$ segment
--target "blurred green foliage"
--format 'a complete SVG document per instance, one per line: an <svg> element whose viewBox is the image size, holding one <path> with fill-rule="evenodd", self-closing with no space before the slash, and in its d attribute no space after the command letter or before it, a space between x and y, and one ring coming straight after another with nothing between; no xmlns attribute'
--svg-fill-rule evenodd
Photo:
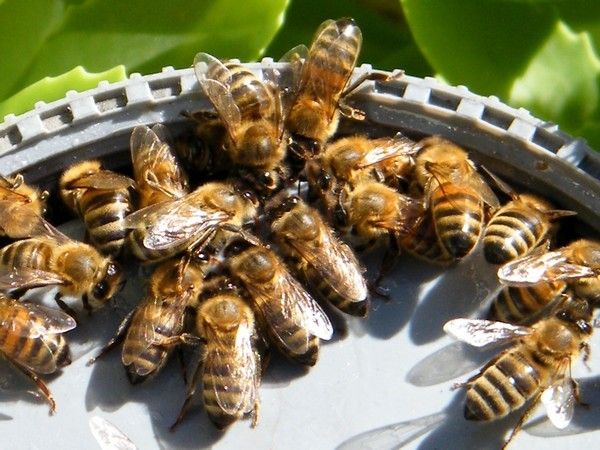
<svg viewBox="0 0 600 450"><path fill-rule="evenodd" d="M558 123L565 131L586 137L592 146L600 149L600 61L597 50L600 46L600 2L581 0L349 0L342 1L300 0L174 0L167 2L155 0L5 0L0 2L0 25L4 33L0 44L3 66L0 76L0 115L25 112L38 100L50 101L59 99L70 89L83 90L95 87L101 78L116 82L133 72L153 73L165 66L188 67L197 52L204 51L222 58L234 57L247 61L267 55L277 59L290 48L300 43L309 44L318 25L326 18L354 17L363 31L364 45L360 60L381 69L401 68L411 75L422 76L436 75L450 83L467 85L474 93L497 96L511 105L525 107L541 118Z"/></svg>

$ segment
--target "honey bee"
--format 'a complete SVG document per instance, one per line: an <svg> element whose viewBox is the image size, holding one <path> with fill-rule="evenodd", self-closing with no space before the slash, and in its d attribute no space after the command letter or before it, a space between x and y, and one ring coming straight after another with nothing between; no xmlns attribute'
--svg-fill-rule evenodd
<svg viewBox="0 0 600 450"><path fill-rule="evenodd" d="M311 366L315 364L318 357L319 339L329 340L333 332L331 323L321 307L289 272L284 264L271 249L257 242L251 242L246 239L235 239L224 249L225 263L232 277L246 289L255 309L256 313L271 341L281 352L299 363Z"/></svg>
<svg viewBox="0 0 600 450"><path fill-rule="evenodd" d="M529 286L541 283L550 283L564 280L573 291L576 296L595 303L600 300L600 243L589 239L581 239L554 251L537 251L523 257L510 262L499 268L498 275L501 282L513 286Z"/></svg>
<svg viewBox="0 0 600 450"><path fill-rule="evenodd" d="M7 215L0 205L0 227L5 228L5 224L12 221L16 223L23 222L29 224L27 229L17 237L22 239L0 249L0 270L17 273L21 279L16 289L23 290L45 285L59 285L59 292L56 297L57 303L71 313L71 309L60 300L63 295L81 298L85 309L89 311L100 307L113 297L122 284L122 274L120 268L110 258L99 253L94 247L71 239L52 226L40 216L22 209L14 216Z"/></svg>
<svg viewBox="0 0 600 450"><path fill-rule="evenodd" d="M232 162L251 172L247 176L256 178L256 185L272 190L279 186L281 180L279 171L286 152L286 141L284 137L283 114L280 94L275 85L268 81L262 82L253 72L239 64L230 62L224 63L205 53L199 53L194 59L194 66L199 83L215 109L225 129L226 138L223 146ZM205 74L200 63L205 63L208 67Z"/></svg>
<svg viewBox="0 0 600 450"><path fill-rule="evenodd" d="M413 156L422 148L419 144L405 137L400 132L394 136L374 139L370 139L364 136L354 136L340 139L328 145L318 159L318 165L321 170L330 173L336 181L353 185L365 179L365 171L369 171L368 176L374 180L384 182L393 187L398 186L401 180L406 180L414 165Z"/></svg>
<svg viewBox="0 0 600 450"><path fill-rule="evenodd" d="M218 248L232 233L228 228L238 229L247 223L252 221L257 217L258 199L251 191L242 191L231 183L225 182L211 182L203 185L183 197L149 206L130 214L125 220L128 228L132 229L128 237L131 251L140 261L153 262L165 259L185 251L199 250L210 242Z"/></svg>
<svg viewBox="0 0 600 450"><path fill-rule="evenodd" d="M199 305L196 316L196 325L197 333L205 343L201 362L196 371L193 382L189 387L186 399L179 415L172 429L182 420L195 392L197 383L202 379L204 405L209 418L218 429L222 429L249 414L253 416L253 425L256 424L259 404L258 391L261 378L261 358L256 346L257 336L253 311L237 294L224 292L209 297Z"/></svg>
<svg viewBox="0 0 600 450"><path fill-rule="evenodd" d="M477 244L482 233L485 216L484 203L495 210L500 204L492 190L477 172L466 151L450 142L438 137L433 137L420 141L424 148L416 157L415 166L416 181L424 191L427 206L431 209L438 238L443 248L455 259L459 259L469 254Z"/></svg>
<svg viewBox="0 0 600 450"><path fill-rule="evenodd" d="M335 224L359 247L370 247L382 237L389 237L394 245L401 236L410 234L421 221L425 212L422 201L405 195L382 183L374 181L366 181L358 184L353 190L348 186L343 187L334 215Z"/></svg>
<svg viewBox="0 0 600 450"><path fill-rule="evenodd" d="M515 344L501 353L483 368L481 372L464 384L467 389L465 409L465 418L469 420L486 421L496 420L518 409L527 402L531 403L505 442L505 447L520 429L540 400L545 406L548 417L557 428L565 428L573 416L575 400L579 400L577 383L570 378L569 371L572 361L583 351L587 354L587 342L592 332L592 307L587 301L578 299L567 303L552 316L541 320L530 327L526 327L497 322L481 320L455 319L445 325L444 330L456 338L478 347L500 342L515 340Z"/></svg>
<svg viewBox="0 0 600 450"><path fill-rule="evenodd" d="M362 43L362 33L352 18L343 18L338 20L328 20L322 23L315 34L307 56L302 64L292 64L298 84L292 88L295 94L286 122L286 126L290 133L292 141L290 148L292 154L302 161L309 160L321 152L321 148L337 129L340 107L347 116L356 114L339 101L345 94L345 89L355 67ZM296 47L289 55L295 57L298 63L302 57Z"/></svg>
<svg viewBox="0 0 600 450"><path fill-rule="evenodd" d="M193 338L183 332L186 308L194 305L203 286L204 274L203 265L185 256L167 260L156 267L150 277L147 295L136 308L126 316L118 328L116 335L106 344L97 357L90 360L88 364L92 364L97 359L123 340L122 361L131 384L138 384L156 375L166 363L174 347L180 343L195 343Z"/></svg>
<svg viewBox="0 0 600 450"><path fill-rule="evenodd" d="M275 242L297 274L307 281L323 297L345 313L362 317L366 315L368 310L368 291L367 284L363 276L363 271L353 252L348 246L337 239L332 230L323 220L318 212L304 203L297 197L290 197L280 205L276 207L273 213L274 219L271 225L271 232Z"/></svg>
<svg viewBox="0 0 600 450"><path fill-rule="evenodd" d="M483 239L484 254L489 263L502 264L526 254L539 245L547 238L552 229L552 222L561 217L576 214L570 211L555 210L550 202L536 195L524 193L520 194L511 191L512 200L498 210L491 218L486 228Z"/></svg>
<svg viewBox="0 0 600 450"><path fill-rule="evenodd" d="M45 213L46 203L49 193L46 191L42 191L25 183L22 175L18 174L11 177L0 176L0 203L7 203L3 208L7 208L9 204L14 212L19 208L27 208L34 214L41 216ZM5 235L9 237L14 237L24 231L19 227L29 225L25 223L14 224L9 222L0 227L0 235Z"/></svg>
<svg viewBox="0 0 600 450"><path fill-rule="evenodd" d="M124 246L128 230L124 225L124 218L132 211L132 203L130 189L133 185L133 181L129 178L111 171L102 169L100 161L91 160L83 161L72 166L63 173L59 181L59 191L64 203L80 216L83 220L91 243L103 253L112 256L119 255Z"/></svg>
<svg viewBox="0 0 600 450"><path fill-rule="evenodd" d="M156 124L151 129L146 126L138 126L134 128L130 140L130 148L133 166L134 179L139 197L138 205L139 209L166 201L181 198L189 192L188 179L169 143L167 128L160 124Z"/></svg>
<svg viewBox="0 0 600 450"><path fill-rule="evenodd" d="M0 293L0 353L17 368L35 383L50 405L50 412L54 413L56 409L56 403L50 391L39 375L54 373L71 362L69 347L62 333L75 328L76 324L74 319L60 310L48 308L28 302L18 301Z"/></svg>

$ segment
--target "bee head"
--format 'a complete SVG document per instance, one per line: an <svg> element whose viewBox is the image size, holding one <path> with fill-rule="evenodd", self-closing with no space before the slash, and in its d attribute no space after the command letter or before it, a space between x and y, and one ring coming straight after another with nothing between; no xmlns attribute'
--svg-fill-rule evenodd
<svg viewBox="0 0 600 450"><path fill-rule="evenodd" d="M123 278L121 268L115 263L111 261L106 264L99 278L95 283L87 294L87 299L90 309L96 309L106 304L123 286L125 281Z"/></svg>
<svg viewBox="0 0 600 450"><path fill-rule="evenodd" d="M240 254L249 248L253 247L252 243L242 237L238 237L233 240L224 248L223 253L224 258L230 258Z"/></svg>
<svg viewBox="0 0 600 450"><path fill-rule="evenodd" d="M588 335L592 333L592 329L591 320L593 311L592 307L588 301L581 299L569 299L563 308L556 312L555 317L562 321L573 325L582 333Z"/></svg>

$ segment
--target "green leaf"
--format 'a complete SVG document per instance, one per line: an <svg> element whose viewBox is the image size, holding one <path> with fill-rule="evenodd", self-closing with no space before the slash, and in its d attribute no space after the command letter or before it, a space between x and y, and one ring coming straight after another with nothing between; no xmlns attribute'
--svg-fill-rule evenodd
<svg viewBox="0 0 600 450"><path fill-rule="evenodd" d="M33 108L36 102L41 101L50 102L62 98L67 90L73 90L82 91L96 87L100 81L105 80L111 82L121 81L127 77L124 66L118 66L101 73L89 73L83 67L79 66L57 77L47 77L31 85L4 101L0 103L0 119L9 113L18 114L25 112Z"/></svg>
<svg viewBox="0 0 600 450"><path fill-rule="evenodd" d="M429 62L436 71L452 84L464 84L477 93L485 95L495 95L506 98L514 80L528 65L531 57L543 43L554 27L556 12L547 2L524 2L465 0L458 1L438 0L400 0L410 28L419 47Z"/></svg>
<svg viewBox="0 0 600 450"><path fill-rule="evenodd" d="M93 72L100 72L122 64L129 71L148 73L159 71L163 66L189 67L196 52L205 51L220 57L235 57L245 60L253 60L259 57L282 23L288 0L246 0L242 2L235 0L125 0L66 0L62 1L34 0L26 2L19 0L6 0L0 6L0 24L3 38L0 42L0 53L3 57L3 69L0 75L0 99L5 98L44 77L61 74L81 65Z"/></svg>
<svg viewBox="0 0 600 450"><path fill-rule="evenodd" d="M594 51L589 33L574 34L563 22L558 22L553 31L532 58L524 73L515 80L508 98L512 105L525 107L537 115L557 123L566 130L572 132L577 130L591 118L598 106L599 92L598 80L600 73L600 61Z"/></svg>
<svg viewBox="0 0 600 450"><path fill-rule="evenodd" d="M380 13L371 8L366 8L363 0L349 0L334 2L325 2L318 0L292 0L291 4L286 15L286 20L283 26L267 50L267 54L277 60L289 49L299 44L309 45L318 26L326 19L335 19L343 17L353 17L361 29L363 36L363 46L358 63L368 63L379 69L390 70L396 68L403 69L414 75L428 75L432 73L431 69L419 51L414 42L409 30L404 21L398 3L391 5L396 9L390 12Z"/></svg>

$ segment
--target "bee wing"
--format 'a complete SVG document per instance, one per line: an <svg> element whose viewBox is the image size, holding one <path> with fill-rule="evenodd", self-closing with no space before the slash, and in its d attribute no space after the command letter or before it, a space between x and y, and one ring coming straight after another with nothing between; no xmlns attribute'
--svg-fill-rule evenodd
<svg viewBox="0 0 600 450"><path fill-rule="evenodd" d="M329 340L334 332L330 320L320 306L302 286L287 270L283 269L281 274L275 277L274 285L265 290L262 285L246 286L252 294L258 301L259 306L266 317L283 317L291 321L311 334L325 340ZM283 320L275 320L270 323L284 347L288 331Z"/></svg>
<svg viewBox="0 0 600 450"><path fill-rule="evenodd" d="M63 311L31 303L19 301L5 297L1 299L0 308L0 328L11 331L10 333L29 338L36 338L45 335L62 333L70 330L76 327L76 323L74 319ZM19 309L23 314L14 313Z"/></svg>
<svg viewBox="0 0 600 450"><path fill-rule="evenodd" d="M146 228L146 234L143 243L148 249L160 250L170 248L191 239L196 236L200 242L211 235L215 231L216 227L230 218L228 214L220 211L213 211L200 208L191 204L187 197L176 200L164 202L146 207L125 217L124 223L127 228Z"/></svg>
<svg viewBox="0 0 600 450"><path fill-rule="evenodd" d="M167 193L173 198L181 198L187 191L185 180L185 176L181 172L180 167L177 163L173 151L168 143L167 128L160 124L157 124L151 129L146 126L138 126L133 130L130 141L130 147L134 171L137 180L142 179L152 186L157 183L154 172L159 165L162 165L165 160L173 160L172 166L180 173L173 177L169 178L170 185L164 185L167 180L161 180L160 186L160 190ZM146 157L150 154L151 158Z"/></svg>
<svg viewBox="0 0 600 450"><path fill-rule="evenodd" d="M137 450L137 448L131 440L117 428L113 424L98 416L93 416L89 421L90 430L102 450Z"/></svg>
<svg viewBox="0 0 600 450"><path fill-rule="evenodd" d="M194 60L194 69L200 85L214 107L233 141L235 142L236 132L241 123L241 113L233 98L229 88L229 84L231 77L225 79L224 75L230 72L220 61L212 56L205 53L198 53ZM199 64L203 62L209 66L208 72L204 73L199 70ZM220 81L208 78L212 72L218 72L220 76ZM218 66L218 70L214 69Z"/></svg>
<svg viewBox="0 0 600 450"><path fill-rule="evenodd" d="M10 270L6 269L0 269L0 291L8 291L18 289L28 290L37 287L52 285L59 285L64 283L64 278L54 273L36 269L24 268Z"/></svg>
<svg viewBox="0 0 600 450"><path fill-rule="evenodd" d="M491 207L495 209L499 207L500 203L497 197L489 185L473 167L473 171L467 178L467 184L476 192L480 195L484 203Z"/></svg>
<svg viewBox="0 0 600 450"><path fill-rule="evenodd" d="M410 156L417 153L422 148L421 144L414 141L406 137L400 133L398 133L393 137L376 139L372 140L373 146L368 152L366 152L358 166L358 168L364 168L378 163L387 160L400 156Z"/></svg>
<svg viewBox="0 0 600 450"><path fill-rule="evenodd" d="M0 203L0 228L11 238L18 239L42 236L48 237L60 243L72 241L69 238L32 210L26 207L21 203L17 203L3 199Z"/></svg>
<svg viewBox="0 0 600 450"><path fill-rule="evenodd" d="M0 185L0 197L4 200L8 200L18 202L29 202L28 197L15 191L11 184L5 178L0 176L0 180L3 180L7 185Z"/></svg>
<svg viewBox="0 0 600 450"><path fill-rule="evenodd" d="M126 189L134 186L134 183L132 179L123 175L106 170L102 170L79 178L71 183L69 183L69 187L74 188L91 188L101 190L111 190Z"/></svg>
<svg viewBox="0 0 600 450"><path fill-rule="evenodd" d="M517 259L506 264L498 269L498 277L502 283L517 286L524 286L533 285L542 282L549 282L561 280L566 280L587 277L595 275L593 269L589 267L569 263L567 258L562 251L545 252L541 249L521 258Z"/></svg>
<svg viewBox="0 0 600 450"><path fill-rule="evenodd" d="M354 302L364 301L368 295L368 288L359 264L352 250L346 245L335 238L329 228L322 225L321 238L320 242L295 239L288 241L297 251L327 283L334 290L341 296Z"/></svg>
<svg viewBox="0 0 600 450"><path fill-rule="evenodd" d="M241 323L236 332L235 346L231 349L231 342L222 338L220 333L213 333L211 337L214 343L209 346L205 360L205 370L213 379L226 380L230 383L235 383L235 389L239 389L240 396L228 395L228 389L217 389L215 384L214 392L217 402L224 412L230 415L235 415L241 411L245 413L251 411L254 407L260 382L260 371L259 362L253 344L252 330L247 324Z"/></svg>
<svg viewBox="0 0 600 450"><path fill-rule="evenodd" d="M445 332L454 338L476 347L484 347L491 344L496 344L511 341L527 335L531 333L531 329L527 327L519 326L501 322L475 319L466 319L460 318L447 321L443 328Z"/></svg>
<svg viewBox="0 0 600 450"><path fill-rule="evenodd" d="M299 83L299 90L328 106L329 117L333 116L337 105L337 101L352 74L358 55L354 55L353 63L343 67L339 62L340 58L347 59L348 55L344 53L340 55L334 53L331 49L343 51L347 46L339 43L345 40L349 34L354 34L358 40L362 41L361 31L354 23L339 27L336 21L328 20L318 29L310 49L308 58L304 64ZM322 33L329 33L329 28L333 28L332 33L334 37L328 37L329 46L328 57L324 58L320 54L322 50L320 41ZM336 74L327 80L314 74L328 74L326 73Z"/></svg>
<svg viewBox="0 0 600 450"><path fill-rule="evenodd" d="M289 111L292 104L296 97L299 87L304 64L308 57L308 48L304 45L298 45L287 52L281 57L280 61L285 62L289 62L291 75L291 82L289 85L282 88L283 84L281 80L277 80L276 85L280 86L282 107L285 117Z"/></svg>
<svg viewBox="0 0 600 450"><path fill-rule="evenodd" d="M541 401L544 405L548 417L555 427L559 429L563 429L567 427L573 417L574 413L576 398L573 382L570 377L565 375L566 367L562 367L558 372L557 378L550 387L545 390L541 396Z"/></svg>

